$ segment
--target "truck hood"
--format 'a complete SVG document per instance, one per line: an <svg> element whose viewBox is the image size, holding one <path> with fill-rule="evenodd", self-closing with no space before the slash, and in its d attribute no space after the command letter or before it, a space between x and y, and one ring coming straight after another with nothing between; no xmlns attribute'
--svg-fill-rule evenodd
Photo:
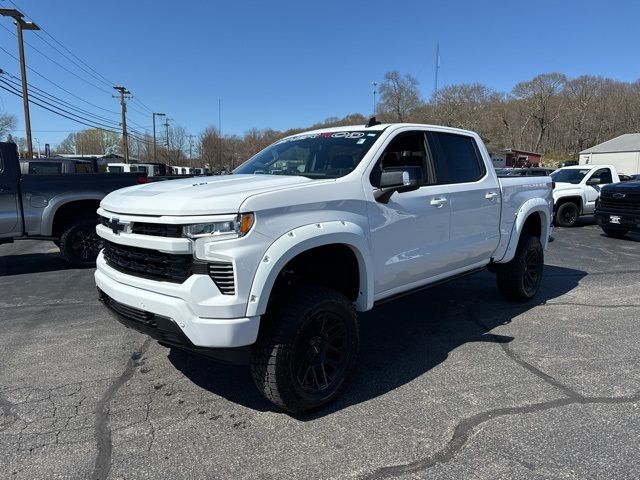
<svg viewBox="0 0 640 480"><path fill-rule="evenodd" d="M165 215L183 216L188 215L210 215L235 213L246 199L255 194L278 190L315 181L301 176L256 175L235 175L200 177L162 181L116 190L105 197L100 204L103 209L116 213L160 216Z"/></svg>

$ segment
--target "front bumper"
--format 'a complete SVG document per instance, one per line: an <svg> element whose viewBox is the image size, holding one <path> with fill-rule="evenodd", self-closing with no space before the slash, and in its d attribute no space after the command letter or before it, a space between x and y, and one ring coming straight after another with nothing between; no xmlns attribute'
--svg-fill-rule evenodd
<svg viewBox="0 0 640 480"><path fill-rule="evenodd" d="M640 212L625 210L597 209L594 214L595 221L602 227L640 232ZM619 217L619 223L611 223L610 218L613 216Z"/></svg>
<svg viewBox="0 0 640 480"><path fill-rule="evenodd" d="M182 298L168 294L160 294L138 287L122 283L116 280L120 274L106 265L101 254L97 261L98 267L95 273L95 281L99 290L110 299L125 307L163 318L162 324L167 325L164 318L173 323L173 330L183 336L196 348L233 348L251 345L256 341L260 323L260 317L210 318L198 315L191 309L190 304ZM135 322L126 325L152 336L144 325ZM179 286L167 286L175 290L171 292L180 295ZM182 285L185 289L193 288L193 285ZM192 277L194 282L199 279ZM199 305L201 311L204 305Z"/></svg>

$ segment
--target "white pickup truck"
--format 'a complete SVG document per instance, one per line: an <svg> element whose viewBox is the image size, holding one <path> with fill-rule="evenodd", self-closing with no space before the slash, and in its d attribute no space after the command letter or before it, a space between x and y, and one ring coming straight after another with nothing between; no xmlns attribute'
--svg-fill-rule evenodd
<svg viewBox="0 0 640 480"><path fill-rule="evenodd" d="M619 176L614 166L610 165L577 165L560 168L551 174L552 179L556 184L553 192L554 202L554 213L555 225L563 227L571 227L576 225L579 216L593 214L595 209L596 202L600 195L600 190L604 185L621 182Z"/></svg>
<svg viewBox="0 0 640 480"><path fill-rule="evenodd" d="M464 130L416 124L381 125L371 120L367 126L337 127L290 136L271 145L234 170L234 175L178 180L119 190L102 200L97 232L105 242L94 273L101 300L121 323L156 338L162 344L217 358L250 363L256 386L271 402L293 413L321 407L338 395L355 363L358 347L357 313L372 309L377 304L487 267L497 275L498 290L512 300L527 301L538 292L543 269L543 255L552 227L552 185L549 177L497 178L485 146L477 134Z"/></svg>

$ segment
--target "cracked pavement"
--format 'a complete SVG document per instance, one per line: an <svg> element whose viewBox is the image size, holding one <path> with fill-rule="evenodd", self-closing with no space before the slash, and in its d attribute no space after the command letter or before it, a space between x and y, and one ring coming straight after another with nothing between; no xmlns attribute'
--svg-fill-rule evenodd
<svg viewBox="0 0 640 480"><path fill-rule="evenodd" d="M273 409L255 390L246 368L219 364L163 347L112 320L97 301L91 270L68 269L52 243L26 241L0 247L0 477L14 479L248 478L424 479L640 478L640 234L621 240L604 237L596 226L584 221L577 229L558 229L547 252L543 289L534 303L522 305L507 303L498 296L492 274L484 272L393 302L361 316L361 349L358 367L344 395L328 409L297 419Z"/></svg>

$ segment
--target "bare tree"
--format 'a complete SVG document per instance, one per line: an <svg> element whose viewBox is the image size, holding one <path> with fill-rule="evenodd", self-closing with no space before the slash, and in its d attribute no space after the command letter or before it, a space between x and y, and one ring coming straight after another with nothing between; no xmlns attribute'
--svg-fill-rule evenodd
<svg viewBox="0 0 640 480"><path fill-rule="evenodd" d="M513 94L523 107L523 113L533 119L537 129L536 137L533 143L529 142L530 147L535 151L540 151L545 136L548 132L549 128L558 117L561 111L560 107L562 99L560 95L567 80L565 75L558 73L550 73L536 76L531 80L518 83L513 89Z"/></svg>
<svg viewBox="0 0 640 480"><path fill-rule="evenodd" d="M10 114L4 113L0 113L0 140L4 138L8 135L15 129L17 124L17 120L15 116Z"/></svg>
<svg viewBox="0 0 640 480"><path fill-rule="evenodd" d="M392 119L393 121L402 122L406 121L410 114L422 104L418 90L418 81L412 76L406 73L403 77L398 71L391 71L386 73L380 88L380 102L379 107L380 111L383 115Z"/></svg>

